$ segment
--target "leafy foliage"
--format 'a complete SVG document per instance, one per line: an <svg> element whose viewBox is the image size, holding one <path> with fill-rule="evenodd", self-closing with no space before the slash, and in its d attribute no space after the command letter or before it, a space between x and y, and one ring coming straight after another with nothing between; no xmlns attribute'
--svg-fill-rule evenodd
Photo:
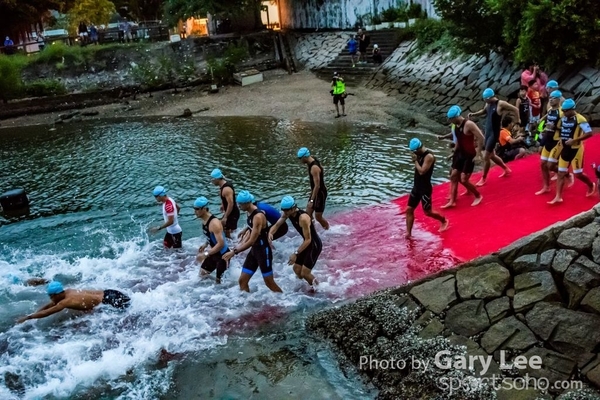
<svg viewBox="0 0 600 400"><path fill-rule="evenodd" d="M22 88L21 77L21 67L12 57L8 56L0 55L0 99L5 102L16 97L20 94Z"/></svg>
<svg viewBox="0 0 600 400"><path fill-rule="evenodd" d="M67 91L63 83L57 80L51 79L44 79L40 80L34 81L25 85L24 90L27 95L35 97L52 96L65 94Z"/></svg>
<svg viewBox="0 0 600 400"><path fill-rule="evenodd" d="M165 18L171 23L176 23L180 19L185 20L188 18L209 13L215 16L230 17L230 16L239 15L250 12L254 14L255 24L257 28L262 25L260 13L261 0L165 0Z"/></svg>
<svg viewBox="0 0 600 400"><path fill-rule="evenodd" d="M236 65L242 62L248 55L246 47L242 45L237 46L231 43L224 53L224 56L220 58L210 57L207 58L207 63L209 70L208 72L212 75L215 81L222 83L227 83L231 81L236 70Z"/></svg>
<svg viewBox="0 0 600 400"><path fill-rule="evenodd" d="M92 23L98 25L108 23L111 17L115 12L115 4L108 0L77 0L73 7L71 9L68 14L69 20L69 32L72 34L76 34L79 23L83 21L87 24Z"/></svg>

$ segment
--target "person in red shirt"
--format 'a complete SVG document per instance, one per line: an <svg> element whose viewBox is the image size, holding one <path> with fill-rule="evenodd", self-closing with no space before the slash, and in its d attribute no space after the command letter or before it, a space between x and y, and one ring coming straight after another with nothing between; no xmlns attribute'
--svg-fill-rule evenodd
<svg viewBox="0 0 600 400"><path fill-rule="evenodd" d="M540 121L542 105L540 89L537 80L533 79L528 83L529 88L527 92L527 96L530 101L530 113L529 125L530 131L535 130Z"/></svg>

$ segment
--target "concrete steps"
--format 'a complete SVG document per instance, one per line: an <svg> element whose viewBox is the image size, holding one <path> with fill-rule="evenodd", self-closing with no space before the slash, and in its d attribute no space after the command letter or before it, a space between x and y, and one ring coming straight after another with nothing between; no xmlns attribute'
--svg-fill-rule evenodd
<svg viewBox="0 0 600 400"><path fill-rule="evenodd" d="M352 61L346 45L341 49L337 57L326 66L315 71L318 77L325 80L331 80L334 72L338 72L344 79L346 83L351 83L354 85L360 84L376 70L378 66L371 58L374 43L380 48L384 62L387 57L389 57L400 43L399 33L400 29L387 29L389 30L376 31L367 33L370 37L370 42L367 51L367 63L361 63L352 68Z"/></svg>

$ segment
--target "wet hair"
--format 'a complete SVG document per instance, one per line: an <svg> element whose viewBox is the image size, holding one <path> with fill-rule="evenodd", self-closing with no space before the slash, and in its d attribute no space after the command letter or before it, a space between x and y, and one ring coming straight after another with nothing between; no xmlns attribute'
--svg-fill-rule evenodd
<svg viewBox="0 0 600 400"><path fill-rule="evenodd" d="M537 81L538 80L533 79L529 81L528 84L529 87L533 86Z"/></svg>
<svg viewBox="0 0 600 400"><path fill-rule="evenodd" d="M525 85L521 85L520 88L520 90L524 90L527 91L529 87Z"/></svg>
<svg viewBox="0 0 600 400"><path fill-rule="evenodd" d="M505 116L502 120L501 122L502 128L507 128L513 121L511 117L509 116Z"/></svg>

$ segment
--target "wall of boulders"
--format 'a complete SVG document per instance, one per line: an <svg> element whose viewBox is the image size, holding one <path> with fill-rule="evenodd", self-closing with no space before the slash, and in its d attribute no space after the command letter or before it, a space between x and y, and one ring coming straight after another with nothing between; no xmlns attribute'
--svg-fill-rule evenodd
<svg viewBox="0 0 600 400"><path fill-rule="evenodd" d="M329 341L338 349L342 365L356 367L360 374L379 389L379 399L600 399L600 317L600 205L596 208L522 239L496 253L398 288L385 290L352 303L320 312L310 317L307 323L308 330ZM443 350L447 356L443 360L457 360L461 357L481 357L491 363L474 362L471 369L455 363L450 369L437 365L435 359ZM525 391L521 385L529 378L529 388ZM502 385L495 386L491 379L501 379ZM389 359L396 359L396 365L390 364ZM389 360L384 366L381 360Z"/></svg>
<svg viewBox="0 0 600 400"><path fill-rule="evenodd" d="M298 61L307 68L312 70L321 68L326 66L337 57L339 53L345 48L350 38L356 32L344 31L338 32L320 32L304 34L305 33L291 32L288 35L288 39Z"/></svg>
<svg viewBox="0 0 600 400"><path fill-rule="evenodd" d="M454 57L443 53L415 56L416 41L409 41L401 44L376 72L366 86L382 90L390 94L398 95L399 100L409 103L418 109L424 111L428 117L444 123L447 109L452 105L457 104L464 110L476 111L482 108L483 104L481 96L483 90L488 87L493 88L501 99L515 100L518 94L522 69L515 67L501 55L492 52L489 57L477 56L462 56ZM555 71L546 71L550 79L557 80L565 97L578 98L578 110L594 123L600 123L600 70L584 66L570 68L566 67Z"/></svg>

